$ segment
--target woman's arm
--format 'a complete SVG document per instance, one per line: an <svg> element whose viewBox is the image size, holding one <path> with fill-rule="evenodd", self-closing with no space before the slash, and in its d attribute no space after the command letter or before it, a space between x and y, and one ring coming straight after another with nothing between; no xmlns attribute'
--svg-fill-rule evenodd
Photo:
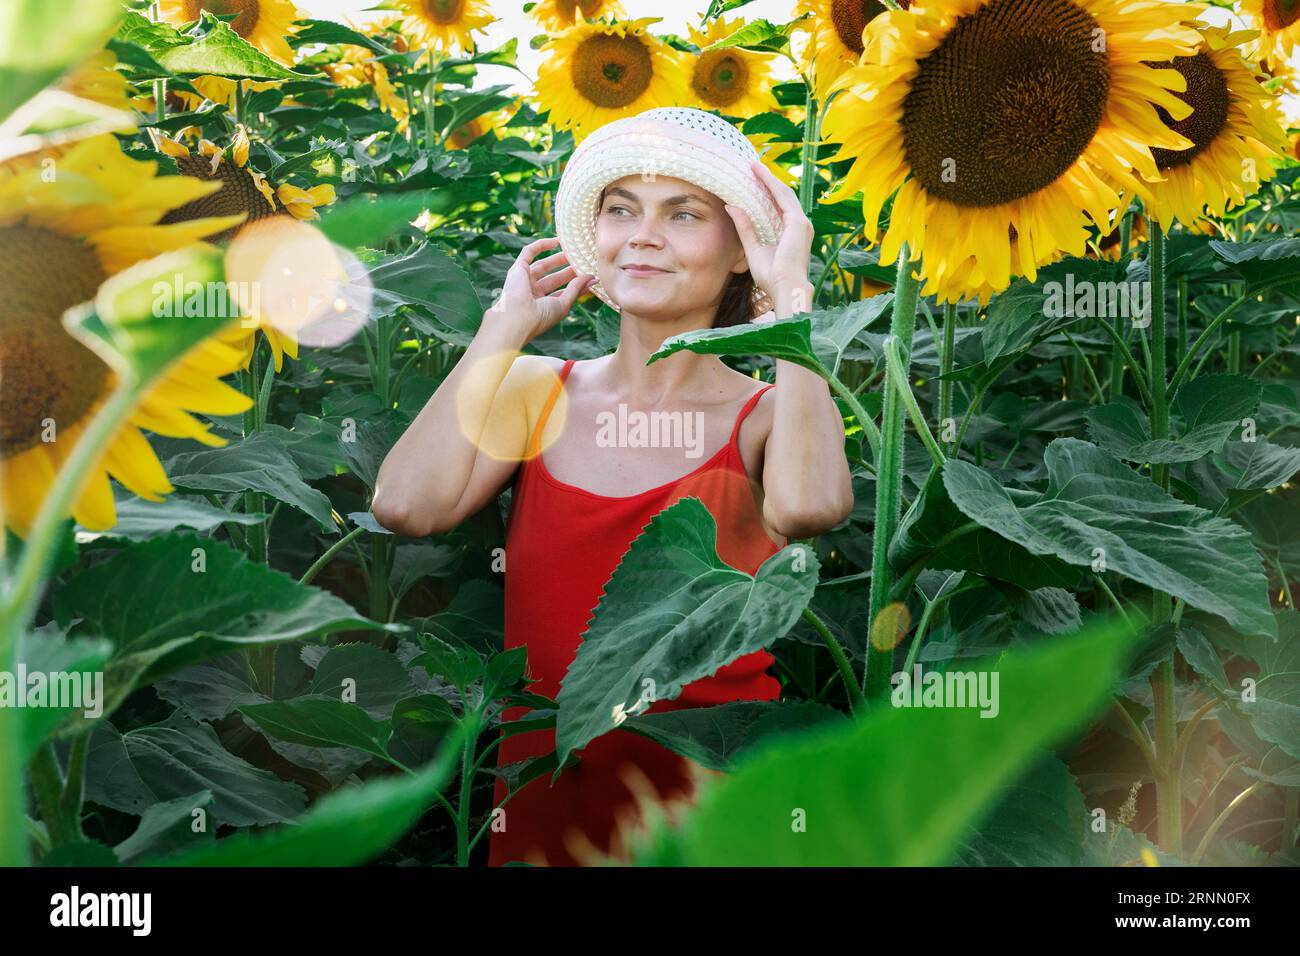
<svg viewBox="0 0 1300 956"><path fill-rule="evenodd" d="M851 475L844 447L844 423L826 381L814 372L795 363L780 359L776 361L776 383L772 424L766 443L762 478L764 491L763 518L772 528L791 540L811 537L828 531L849 516L854 506ZM814 294L810 283L799 289L776 290L774 318L782 320L807 309L806 305L796 309L792 303L811 303Z"/></svg>
<svg viewBox="0 0 1300 956"><path fill-rule="evenodd" d="M772 425L766 443L763 469L764 519L768 525L789 539L807 538L830 530L850 514L854 504L851 475L845 454L843 421L826 382L814 372L780 358L776 362L775 406ZM768 189L781 212L782 228L775 244L759 244L752 221L743 209L726 204L744 248L752 277L775 303L773 321L811 310L815 292L807 276L814 230L794 191L757 160L750 167Z"/></svg>
<svg viewBox="0 0 1300 956"><path fill-rule="evenodd" d="M499 494L523 459L533 409L539 406L554 379L546 359L518 354L531 339L559 322L594 277L577 275L570 265L552 272L567 259L563 251L533 263L533 256L558 242L553 236L525 245L508 273L500 299L488 310L470 346L382 462L371 507L378 523L399 534L420 537L453 529Z"/></svg>

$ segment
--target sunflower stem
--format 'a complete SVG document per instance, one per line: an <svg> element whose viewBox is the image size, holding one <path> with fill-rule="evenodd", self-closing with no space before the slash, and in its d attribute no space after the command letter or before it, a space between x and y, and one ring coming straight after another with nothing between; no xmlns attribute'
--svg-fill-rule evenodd
<svg viewBox="0 0 1300 956"><path fill-rule="evenodd" d="M942 340L942 349L940 355L939 425L941 434L949 427L952 420L952 405L953 389L950 377L954 367L955 328L957 321L957 304L949 302L944 304L944 314ZM946 454L951 455L955 453L955 445L948 443Z"/></svg>
<svg viewBox="0 0 1300 956"><path fill-rule="evenodd" d="M801 158L800 202L804 215L810 215L815 203L815 191L816 185L815 164L817 145L820 139L820 117L816 110L816 100L810 86L806 86L805 112Z"/></svg>
<svg viewBox="0 0 1300 956"><path fill-rule="evenodd" d="M259 431L265 410L260 407L267 397L261 387L261 341L260 337L254 339L249 368L240 372L240 382L254 403L244 412L242 433L245 439ZM248 649L248 661L259 690L268 697L273 697L276 645L257 645ZM260 564L268 564L269 542L269 518L267 522L250 525L245 528L245 542L249 559ZM263 512L264 502L262 493L249 490L242 495L245 514L257 514Z"/></svg>
<svg viewBox="0 0 1300 956"><path fill-rule="evenodd" d="M1187 274L1179 275L1178 283L1177 326L1177 348L1175 359L1176 363L1181 364L1187 352L1188 344L1188 279Z"/></svg>
<svg viewBox="0 0 1300 956"><path fill-rule="evenodd" d="M841 646L818 615L809 608L804 608L802 615L822 638L835 663L844 685L851 715L866 711L865 703L850 661Z"/></svg>
<svg viewBox="0 0 1300 956"><path fill-rule="evenodd" d="M1181 854L1182 829L1181 758L1178 746L1177 717L1172 656L1157 667L1148 680L1152 690L1155 725L1154 742L1155 747L1158 838L1161 849L1168 853ZM1148 254L1151 279L1151 345L1147 379L1151 397L1150 420L1152 439L1158 441L1168 438L1169 428L1166 358L1166 311L1165 304L1166 241L1163 229L1158 223L1152 221ZM1170 594L1156 590L1152 596L1152 626L1157 627L1170 621L1172 610ZM1166 491L1169 484L1169 465L1157 464L1152 467L1153 481Z"/></svg>
<svg viewBox="0 0 1300 956"><path fill-rule="evenodd" d="M904 459L903 430L904 403L897 389L889 387L886 382L881 430L881 449L877 460L876 509L870 594L870 618L872 625L889 600L895 577L888 561L888 551L900 517ZM909 261L910 251L907 243L903 243L898 259L890 334L895 338L900 359L897 372L905 384L908 378L919 288ZM889 690L893 659L893 649L881 650L869 643L863 690L869 703L885 698Z"/></svg>

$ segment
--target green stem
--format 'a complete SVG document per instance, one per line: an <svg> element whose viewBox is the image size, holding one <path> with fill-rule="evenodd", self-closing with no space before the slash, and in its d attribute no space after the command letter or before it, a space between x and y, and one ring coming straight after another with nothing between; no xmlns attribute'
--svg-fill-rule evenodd
<svg viewBox="0 0 1300 956"><path fill-rule="evenodd" d="M941 468L946 460L931 432L920 408L902 371L903 360L899 352L898 340L891 335L886 338L884 345L887 357L886 368L893 388L897 390L899 398L903 403L916 431L929 453L934 467Z"/></svg>
<svg viewBox="0 0 1300 956"><path fill-rule="evenodd" d="M307 584L311 582L317 574L322 569L342 550L367 529L358 526L332 545L312 564L300 579L300 583Z"/></svg>
<svg viewBox="0 0 1300 956"><path fill-rule="evenodd" d="M1098 324L1113 340L1115 349L1121 357L1122 363L1127 365L1133 376L1144 402L1148 409L1152 406L1153 400L1148 384L1139 364L1128 347L1121 332L1104 320L1099 320ZM1114 388L1114 379L1112 379L1112 400L1120 393ZM1125 322L1122 317L1119 322ZM1123 369L1120 369L1121 378Z"/></svg>
<svg viewBox="0 0 1300 956"><path fill-rule="evenodd" d="M1177 350L1175 359L1177 363L1181 363L1187 352L1188 344L1188 277L1184 274L1178 277L1177 322Z"/></svg>
<svg viewBox="0 0 1300 956"><path fill-rule="evenodd" d="M456 809L457 856L459 866L468 868L470 847L468 830L472 785L474 777L473 769L475 752L479 735L481 716L478 711L469 711L463 719L465 732L463 741L460 795Z"/></svg>
<svg viewBox="0 0 1300 956"><path fill-rule="evenodd" d="M1234 312L1250 298L1250 294L1243 294L1226 307L1202 332L1185 353L1170 381L1168 395L1171 400L1175 396L1195 357L1202 347L1227 319Z"/></svg>
<svg viewBox="0 0 1300 956"><path fill-rule="evenodd" d="M944 313L942 347L940 359L939 425L942 434L952 417L952 408L953 384L949 377L954 369L955 330L957 317L957 308L955 303L944 303ZM948 455L955 454L955 444L949 444Z"/></svg>
<svg viewBox="0 0 1300 956"><path fill-rule="evenodd" d="M1119 331L1120 335L1116 337L1112 352L1112 358L1110 372L1110 398L1113 402L1123 391L1123 375L1126 361L1130 368L1137 368L1129 352L1124 337L1128 334L1121 316ZM1133 212L1127 209L1120 224L1120 247L1119 252L1121 263L1127 256L1129 251Z"/></svg>
<svg viewBox="0 0 1300 956"><path fill-rule="evenodd" d="M819 130L820 118L816 109L816 103L811 86L806 86L804 129L801 157L800 200L802 210L806 215L810 214L815 205L816 169L816 152L820 134Z"/></svg>
<svg viewBox="0 0 1300 956"><path fill-rule="evenodd" d="M1102 405L1105 401L1102 387L1091 363L1074 338L1067 330L1063 330L1064 335L1073 348L1079 358L1081 367L1085 370L1097 403Z"/></svg>
<svg viewBox="0 0 1300 956"><path fill-rule="evenodd" d="M1189 861L1192 866L1198 865L1214 837L1235 809L1246 800L1265 783L1261 780L1257 780L1236 796L1229 803L1210 825Z"/></svg>
<svg viewBox="0 0 1300 956"><path fill-rule="evenodd" d="M904 460L903 429L904 404L896 388L886 388L882 413L881 446L877 469L875 526L873 539L872 572L870 591L870 620L873 624L889 600L895 577L888 561L888 550L900 519ZM918 298L918 284L909 261L910 250L905 242L898 257L890 333L899 345L900 371L904 380L908 377ZM869 641L863 691L869 703L885 698L889 691L894 649L879 650Z"/></svg>
<svg viewBox="0 0 1300 956"><path fill-rule="evenodd" d="M61 811L78 840L84 839L81 823L81 813L83 805L85 770L90 734L90 730L84 730L74 738L70 752L68 769L60 801Z"/></svg>
<svg viewBox="0 0 1300 956"><path fill-rule="evenodd" d="M865 712L865 701L859 688L851 663L844 650L817 614L809 608L805 608L801 614L818 633L827 647L835 663L844 684L851 713Z"/></svg>
<svg viewBox="0 0 1300 956"><path fill-rule="evenodd" d="M62 800L64 781L52 744L46 743L38 747L29 764L29 777L42 820L45 824L53 848L80 839L79 826L74 827L64 814Z"/></svg>
<svg viewBox="0 0 1300 956"><path fill-rule="evenodd" d="M880 459L881 433L874 420L865 410L854 393L835 376L826 371L825 376L831 388L849 407L857 422L863 430L872 454L873 468Z"/></svg>

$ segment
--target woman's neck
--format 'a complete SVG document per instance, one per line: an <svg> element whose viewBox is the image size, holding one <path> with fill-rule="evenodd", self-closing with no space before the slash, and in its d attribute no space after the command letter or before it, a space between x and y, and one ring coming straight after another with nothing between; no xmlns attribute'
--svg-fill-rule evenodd
<svg viewBox="0 0 1300 956"><path fill-rule="evenodd" d="M618 346L601 369L602 386L640 407L656 407L671 401L699 402L707 404L727 389L727 380L731 373L718 356L701 354L684 350L646 365L648 358L657 351L665 340L681 333L707 327L707 321L660 322L647 320L624 314L621 318L621 333Z"/></svg>

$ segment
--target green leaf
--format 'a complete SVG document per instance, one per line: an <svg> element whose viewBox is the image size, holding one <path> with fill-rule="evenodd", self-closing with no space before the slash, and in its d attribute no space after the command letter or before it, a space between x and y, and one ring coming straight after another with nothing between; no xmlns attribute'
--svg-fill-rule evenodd
<svg viewBox="0 0 1300 956"><path fill-rule="evenodd" d="M702 49L701 52L726 48L738 47L761 52L779 52L787 47L790 39L789 32L793 25L789 23L778 26L762 18L751 20L734 32Z"/></svg>
<svg viewBox="0 0 1300 956"><path fill-rule="evenodd" d="M228 752L209 726L195 723L178 711L162 722L120 734L110 721L99 722L91 737L86 766L86 799L122 812L140 815L156 804L207 790L213 795L210 825L253 826L292 821L305 809L306 797L301 787L282 781L269 771L259 769Z"/></svg>
<svg viewBox="0 0 1300 956"><path fill-rule="evenodd" d="M340 44L349 44L364 47L379 55L385 55L393 52L374 39L334 21L307 18L295 21L296 29L285 38L296 49L306 45L321 44L325 45Z"/></svg>
<svg viewBox="0 0 1300 956"><path fill-rule="evenodd" d="M883 314L892 304L892 292L829 310L822 310L765 323L750 323L737 326L696 330L669 337L650 357L647 365L683 349L704 354L729 355L763 355L791 361L827 377L836 373L843 354L859 333Z"/></svg>
<svg viewBox="0 0 1300 956"><path fill-rule="evenodd" d="M206 814L211 814L212 794L208 789L153 805L145 810L134 833L112 849L122 864L132 864L141 857L168 853L179 849L191 847L196 843L211 843L214 827L206 826L195 832L196 810L201 810Z"/></svg>
<svg viewBox="0 0 1300 956"><path fill-rule="evenodd" d="M222 493L256 491L288 504L315 519L322 533L339 533L333 518L331 501L324 493L306 484L297 465L280 435L272 431L257 431L223 447L180 453L166 462L169 479L175 487L196 492L218 492Z"/></svg>
<svg viewBox="0 0 1300 956"><path fill-rule="evenodd" d="M716 552L717 527L714 518L698 497L685 497L655 515L634 541L609 579L556 698L561 708L556 733L557 760L562 764L570 754L644 708L642 696L648 686L652 702L677 698L685 684L712 675L739 656L766 648L788 632L810 600L817 581L818 561L809 548L800 544L789 545L765 560L753 577L722 563Z"/></svg>
<svg viewBox="0 0 1300 956"><path fill-rule="evenodd" d="M63 624L80 617L72 636L87 634L110 639L116 647L106 674L107 712L137 685L150 683L185 666L231 649L314 637L342 630L380 630L392 633L405 632L400 625L381 625L360 616L342 599L253 561L221 542L184 532L126 547L107 560L79 571L54 596L55 618ZM146 595L149 600L125 600L126 595Z"/></svg>
<svg viewBox="0 0 1300 956"><path fill-rule="evenodd" d="M16 654L16 663L25 669L26 675L56 673L60 682L74 680L80 688L82 707L54 707L52 697L42 706L25 707L22 711L17 764L23 767L41 745L74 717L83 725L87 719L84 715L87 709L104 708L106 703L102 698L92 702L86 695L93 697L104 692L104 687L95 687L95 674L102 671L112 651L112 643L101 639L67 639L51 622L32 633L20 631ZM15 675L0 675L0 701L5 701L5 684L13 680L10 690L15 693L23 693ZM2 705L11 708L16 701L10 700Z"/></svg>
<svg viewBox="0 0 1300 956"><path fill-rule="evenodd" d="M46 0L7 0L0 8L0 120L7 118L22 104L101 48L111 35L122 14L121 0L86 0L77 5L75 16L70 16L66 6Z"/></svg>
<svg viewBox="0 0 1300 956"><path fill-rule="evenodd" d="M888 553L890 564L903 573L917 561L923 561L922 567L966 571L1012 583L1028 590L1051 587L1071 588L1077 584L1081 574L1067 563L1049 555L1039 555L985 527L971 528L972 520L954 505L945 486L944 475L934 470L900 522Z"/></svg>
<svg viewBox="0 0 1300 956"><path fill-rule="evenodd" d="M430 204L430 195L426 190L380 196L363 194L327 207L321 217L319 228L331 241L350 248L381 245L417 217Z"/></svg>
<svg viewBox="0 0 1300 956"><path fill-rule="evenodd" d="M1082 866L1084 840L1094 836L1088 828L1088 817L1082 794L1065 764L1054 755L1049 754L1035 764L1031 771L1004 790L995 809L963 844L953 863L965 866Z"/></svg>
<svg viewBox="0 0 1300 956"><path fill-rule="evenodd" d="M1284 288L1300 291L1300 237L1263 241L1235 243L1214 240L1208 244L1219 259L1229 265L1232 270L1247 281L1247 292L1258 290Z"/></svg>
<svg viewBox="0 0 1300 956"><path fill-rule="evenodd" d="M1075 731L1110 700L1111 686L1130 647L1127 628L1114 621L1096 623L1081 633L1004 655L993 665L998 676L999 713L997 719L982 719L976 709L875 705L866 716L845 724L834 722L787 742L776 742L737 766L731 776L706 789L669 844L688 866L931 866L949 863L971 826L978 824L1004 790L1045 749Z"/></svg>
<svg viewBox="0 0 1300 956"><path fill-rule="evenodd" d="M392 726L388 721L374 720L360 707L337 698L320 695L309 695L288 700L258 704L242 704L236 708L269 735L281 740L313 747L350 747L388 760L387 744L392 732Z"/></svg>
<svg viewBox="0 0 1300 956"><path fill-rule="evenodd" d="M1038 270L1037 280L1018 279L990 304L984 325L983 356L985 364L992 365L995 360L1026 351L1042 339L1080 320L1069 294L1072 282L1075 287L1097 289L1103 284L1126 281L1119 265L1106 260L1068 258Z"/></svg>
<svg viewBox="0 0 1300 956"><path fill-rule="evenodd" d="M151 502L129 494L115 498L116 523L108 531L86 532L78 525L78 533L99 537L144 540L169 533L181 527L189 528L208 534L227 523L245 526L262 523L270 516L265 513L232 512L202 500L173 495L160 502Z"/></svg>
<svg viewBox="0 0 1300 956"><path fill-rule="evenodd" d="M179 75L212 75L230 78L246 78L258 80L297 79L313 79L313 74L296 72L283 66L241 37L225 22L203 11L200 26L206 33L186 43L151 52L159 63L173 73Z"/></svg>
<svg viewBox="0 0 1300 956"><path fill-rule="evenodd" d="M228 296L220 250L204 243L142 261L110 277L101 285L94 300L68 310L62 319L67 330L141 390L199 343L240 318L239 305ZM198 283L214 306L212 313L189 317L171 291Z"/></svg>
<svg viewBox="0 0 1300 956"><path fill-rule="evenodd" d="M1273 636L1277 633L1269 608L1266 576L1248 533L1233 523L1175 499L1089 443L1064 437L1049 444L1044 456L1050 482L1044 495L1036 501L1019 502L974 464L950 459L944 467L944 484L954 505L966 516L1033 553L1053 556L1071 565L1089 568L1101 553L1109 569L1220 616L1244 632Z"/></svg>
<svg viewBox="0 0 1300 956"><path fill-rule="evenodd" d="M1216 508L1226 501L1232 505L1252 497L1251 493L1279 487L1290 480L1300 469L1300 448L1275 445L1258 436L1254 442L1228 441L1220 453L1195 462L1190 466L1189 472L1197 481L1201 506Z"/></svg>
<svg viewBox="0 0 1300 956"><path fill-rule="evenodd" d="M471 334L477 331L485 310L470 279L456 262L434 245L425 243L406 253L386 258L369 271L374 294L373 302L376 310L390 312L404 305L418 305L433 313L442 323L455 330Z"/></svg>
<svg viewBox="0 0 1300 956"><path fill-rule="evenodd" d="M331 646L317 665L306 693L342 699L345 690L353 702L373 717L383 719L391 717L396 702L414 693L416 689L407 671L395 654L370 644L348 643Z"/></svg>
<svg viewBox="0 0 1300 956"><path fill-rule="evenodd" d="M682 709L646 714L630 718L621 725L623 729L638 733L712 770L728 771L735 761L746 756L757 748L779 738L830 722L839 722L846 719L842 713L830 707L810 701L735 701L714 706Z"/></svg>
<svg viewBox="0 0 1300 956"><path fill-rule="evenodd" d="M1240 428L1243 419L1257 411L1261 395L1260 383L1244 375L1203 375L1185 384L1176 394L1174 407L1177 417L1171 424L1171 439L1152 439L1148 417L1132 400L1126 398L1091 410L1088 415L1089 433L1095 443L1118 458L1140 463L1163 464L1193 461L1221 450L1233 432Z"/></svg>
<svg viewBox="0 0 1300 956"><path fill-rule="evenodd" d="M447 782L462 753L462 743L456 734L441 749L436 759L413 774L367 781L364 785L344 787L323 797L296 825L271 832L235 834L212 845L170 857L145 859L141 865L194 866L347 866L367 862L388 848L413 826Z"/></svg>

